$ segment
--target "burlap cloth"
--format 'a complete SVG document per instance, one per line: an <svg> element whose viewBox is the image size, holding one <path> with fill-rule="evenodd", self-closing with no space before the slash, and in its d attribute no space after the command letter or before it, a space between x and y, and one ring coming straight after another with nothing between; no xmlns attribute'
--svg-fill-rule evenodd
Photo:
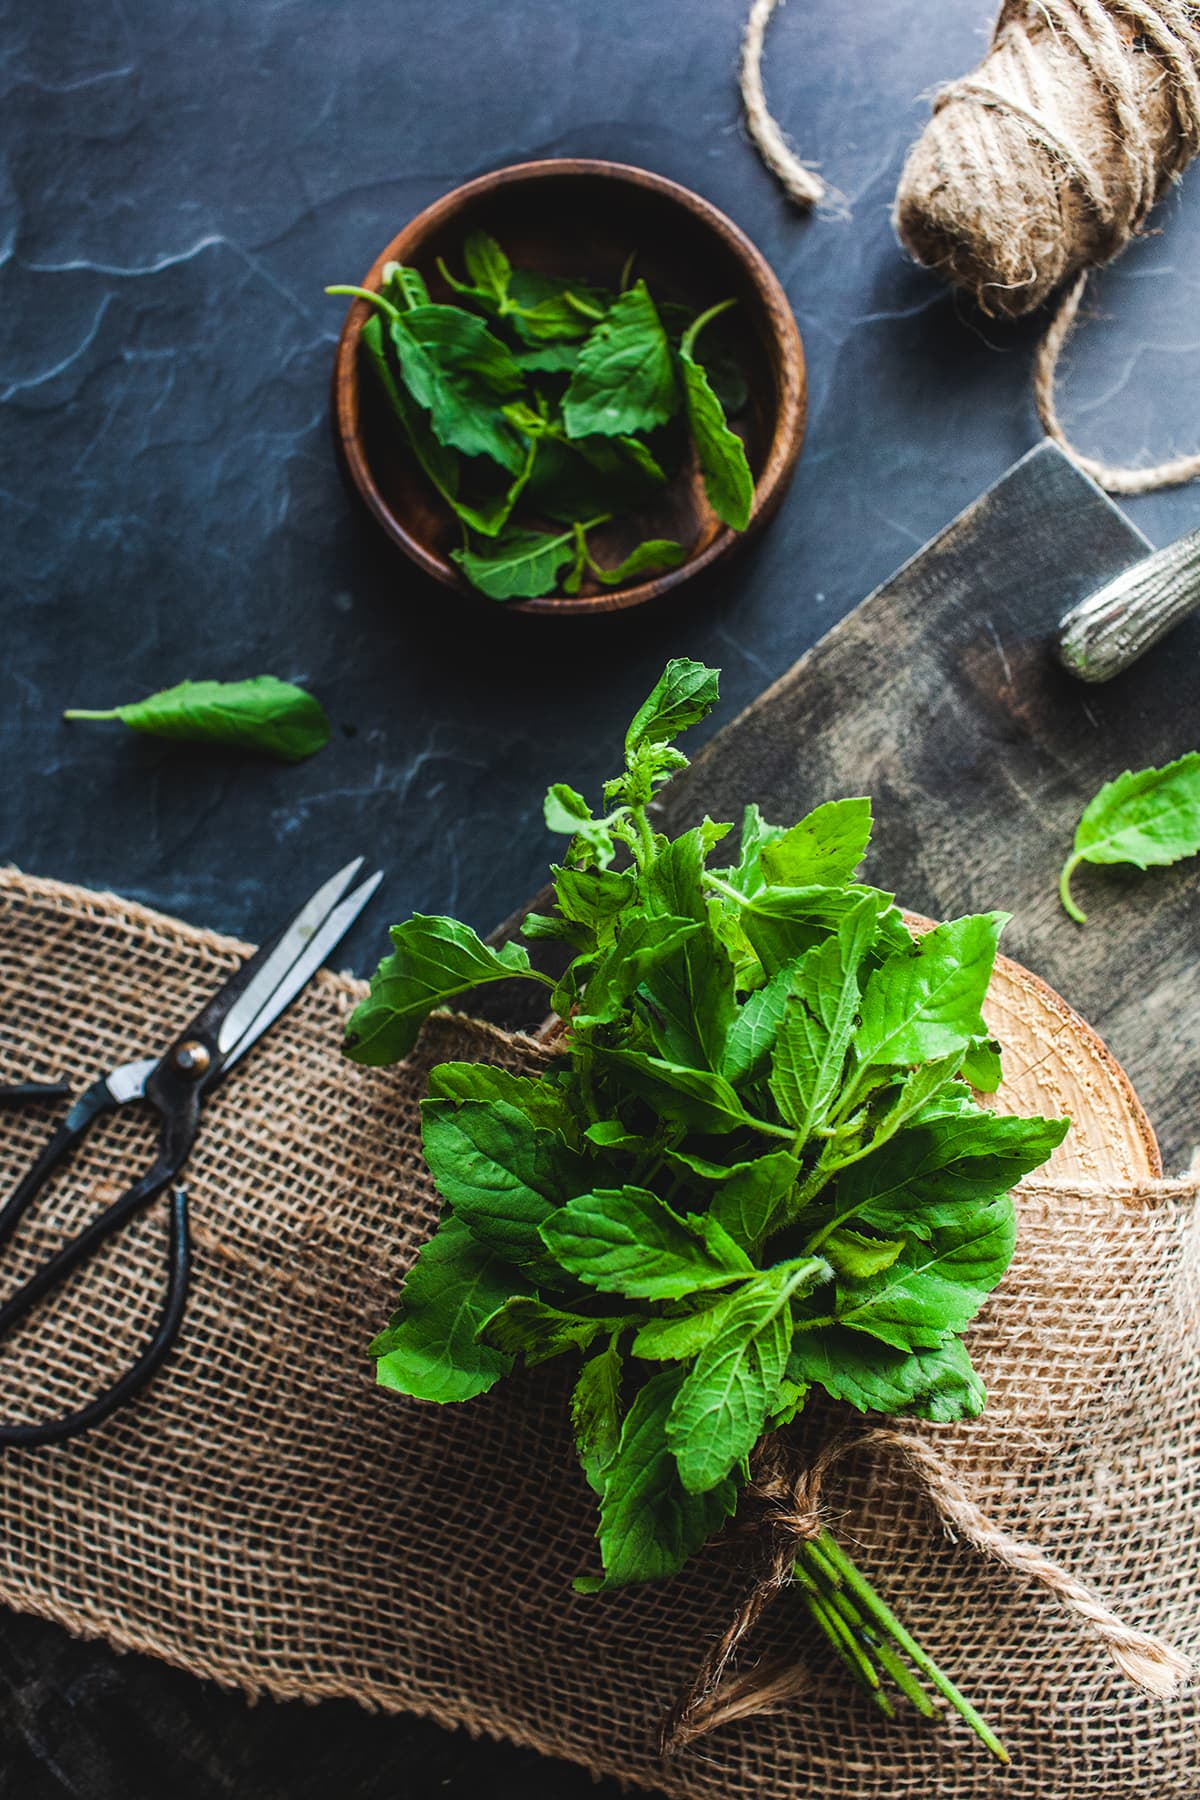
<svg viewBox="0 0 1200 1800"><path fill-rule="evenodd" d="M874 1450L840 1466L826 1491L835 1527L868 1573L1001 1733L1014 1761L997 1767L958 1723L878 1718L845 1683L786 1594L755 1629L750 1656L812 1661L809 1685L781 1711L723 1727L668 1762L657 1753L658 1725L745 1593L761 1547L748 1529L710 1547L676 1581L590 1600L571 1595L571 1576L593 1564L593 1501L573 1462L557 1366L463 1407L424 1407L378 1391L363 1353L439 1209L420 1157L416 1109L427 1064L451 1056L536 1061L536 1047L464 1021L435 1021L406 1068L366 1073L339 1060L339 1024L360 988L326 973L210 1102L188 1173L197 1256L192 1296L179 1346L147 1392L90 1436L64 1447L0 1452L0 1600L224 1683L278 1698L344 1696L497 1735L678 1796L830 1800L984 1800L985 1796L1163 1800L1200 1795L1200 1711L1194 1689L1165 1706L1129 1687L1085 1629L1044 1592L949 1540L904 1466ZM923 1427L999 1525L1036 1542L1112 1601L1127 1620L1200 1652L1200 1252L1193 1182L1059 1183L1021 1190L1018 1259L971 1339L992 1397L985 1419L969 1427ZM126 902L0 872L0 1079L67 1077L76 1083L165 1041L233 964L241 947ZM47 1416L93 1393L144 1337L161 1295L166 1233L161 1203L2 1353L3 1416ZM3 1257L3 1292L124 1181L149 1144L149 1125L118 1118L55 1185ZM8 1191L48 1132L43 1108L0 1116L0 1190Z"/></svg>

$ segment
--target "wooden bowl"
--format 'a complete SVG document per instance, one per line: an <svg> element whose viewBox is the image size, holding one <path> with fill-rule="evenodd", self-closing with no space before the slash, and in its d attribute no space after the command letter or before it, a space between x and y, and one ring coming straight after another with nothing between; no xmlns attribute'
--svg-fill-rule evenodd
<svg viewBox="0 0 1200 1800"><path fill-rule="evenodd" d="M594 534L599 559L612 567L645 535L672 537L691 547L679 568L615 591L585 581L582 593L503 603L519 612L586 614L632 607L675 588L725 554L769 518L783 495L803 442L806 407L805 366L799 333L787 298L765 259L734 224L706 200L665 178L631 167L597 160L549 160L510 166L463 185L422 211L383 250L360 285L378 289L386 262L413 264L425 278L435 301L455 299L435 266L439 257L459 273L463 240L471 230L485 230L499 241L516 267L614 287L630 251L654 298L702 310L727 297L739 301L725 318L726 340L746 376L750 399L734 423L743 436L755 482L754 508L746 532L736 533L715 519L693 460L685 464L650 510L615 520ZM370 374L360 382L359 333L371 309L358 299L350 307L338 344L334 372L335 433L346 473L387 535L426 573L449 587L475 594L448 556L461 540L457 522L414 463Z"/></svg>

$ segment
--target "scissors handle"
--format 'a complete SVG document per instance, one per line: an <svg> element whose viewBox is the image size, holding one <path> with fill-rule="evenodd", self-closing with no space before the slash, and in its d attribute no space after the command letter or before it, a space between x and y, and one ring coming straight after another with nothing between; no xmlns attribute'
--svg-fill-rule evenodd
<svg viewBox="0 0 1200 1800"><path fill-rule="evenodd" d="M41 1265L0 1307L0 1338L171 1183L185 1160L198 1124L198 1102L194 1091L185 1088L174 1107L160 1107L162 1123L158 1153L149 1168L109 1206ZM72 1414L36 1424L0 1423L0 1447L16 1445L27 1447L61 1442L99 1423L150 1378L171 1347L181 1322L190 1271L190 1238L185 1191L178 1188L172 1204L168 1290L155 1331L139 1358L109 1389ZM123 1103L103 1076L81 1095L0 1212L0 1246L5 1242L55 1167L77 1147L97 1118Z"/></svg>
<svg viewBox="0 0 1200 1800"><path fill-rule="evenodd" d="M91 1085L74 1104L45 1147L0 1211L0 1248L7 1241L21 1218L53 1170L81 1141L96 1118L115 1108L117 1103L104 1079L100 1078ZM5 1096L10 1099L42 1098L47 1096L23 1093L11 1088Z"/></svg>
<svg viewBox="0 0 1200 1800"><path fill-rule="evenodd" d="M106 1238L169 1185L177 1170L175 1159L160 1153L147 1171L83 1229L43 1263L0 1308L0 1338L75 1269L98 1250Z"/></svg>
<svg viewBox="0 0 1200 1800"><path fill-rule="evenodd" d="M191 1253L186 1190L178 1185L172 1195L167 1294L153 1336L133 1365L104 1392L79 1410L52 1420L33 1423L0 1424L0 1446L36 1447L62 1442L102 1422L148 1382L171 1349L179 1330L185 1308L190 1274Z"/></svg>
<svg viewBox="0 0 1200 1800"><path fill-rule="evenodd" d="M0 1103L50 1102L69 1098L72 1091L71 1083L28 1081L0 1086Z"/></svg>

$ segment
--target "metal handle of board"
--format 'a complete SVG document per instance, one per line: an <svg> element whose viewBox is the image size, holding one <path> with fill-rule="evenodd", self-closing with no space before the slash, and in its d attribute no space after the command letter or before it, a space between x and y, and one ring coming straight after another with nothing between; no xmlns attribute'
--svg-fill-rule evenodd
<svg viewBox="0 0 1200 1800"><path fill-rule="evenodd" d="M1068 611L1060 622L1056 644L1058 659L1070 673L1091 684L1107 681L1128 667L1200 605L1200 527L1137 562Z"/></svg>

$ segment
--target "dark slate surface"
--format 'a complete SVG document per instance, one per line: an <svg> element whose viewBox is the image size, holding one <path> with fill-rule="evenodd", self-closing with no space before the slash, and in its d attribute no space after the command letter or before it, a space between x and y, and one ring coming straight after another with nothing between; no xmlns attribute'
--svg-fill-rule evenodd
<svg viewBox="0 0 1200 1800"><path fill-rule="evenodd" d="M347 949L363 970L379 951L385 916L446 908L485 928L537 885L546 855L539 796L553 777L591 789L608 769L614 737L669 653L722 663L728 718L1037 438L1027 376L1035 330L991 325L902 261L887 213L903 150L926 113L920 95L978 55L992 0L886 0L821 16L795 3L772 26L767 86L788 127L848 197L842 215L803 221L787 208L742 137L732 79L741 0L522 1L320 5L319 0L126 0L9 2L0 47L0 214L1 854L32 871L114 888L204 923L258 938L325 871L360 849L388 868L388 888ZM330 450L326 392L340 305L321 296L324 281L357 277L407 216L463 178L514 159L592 153L641 163L697 187L748 229L782 275L804 333L811 379L810 440L785 509L760 545L657 611L582 626L504 616L430 590L380 545L341 488ZM237 1795L294 1800L495 1791L563 1797L595 1792L582 1778L522 1756L341 1707L255 1709L159 1667L72 1642L52 1627L11 1618L0 1625L0 1795L33 1799ZM1200 416L1200 356L1195 343L1200 220L1184 187L1123 264L1096 284L1097 319L1071 357L1065 412L1089 445L1120 455L1184 449ZM222 760L57 722L62 706L108 704L185 677L268 671L310 681L338 723L335 745L299 771ZM1187 492L1138 501L1132 515L1155 543L1196 522Z"/></svg>

